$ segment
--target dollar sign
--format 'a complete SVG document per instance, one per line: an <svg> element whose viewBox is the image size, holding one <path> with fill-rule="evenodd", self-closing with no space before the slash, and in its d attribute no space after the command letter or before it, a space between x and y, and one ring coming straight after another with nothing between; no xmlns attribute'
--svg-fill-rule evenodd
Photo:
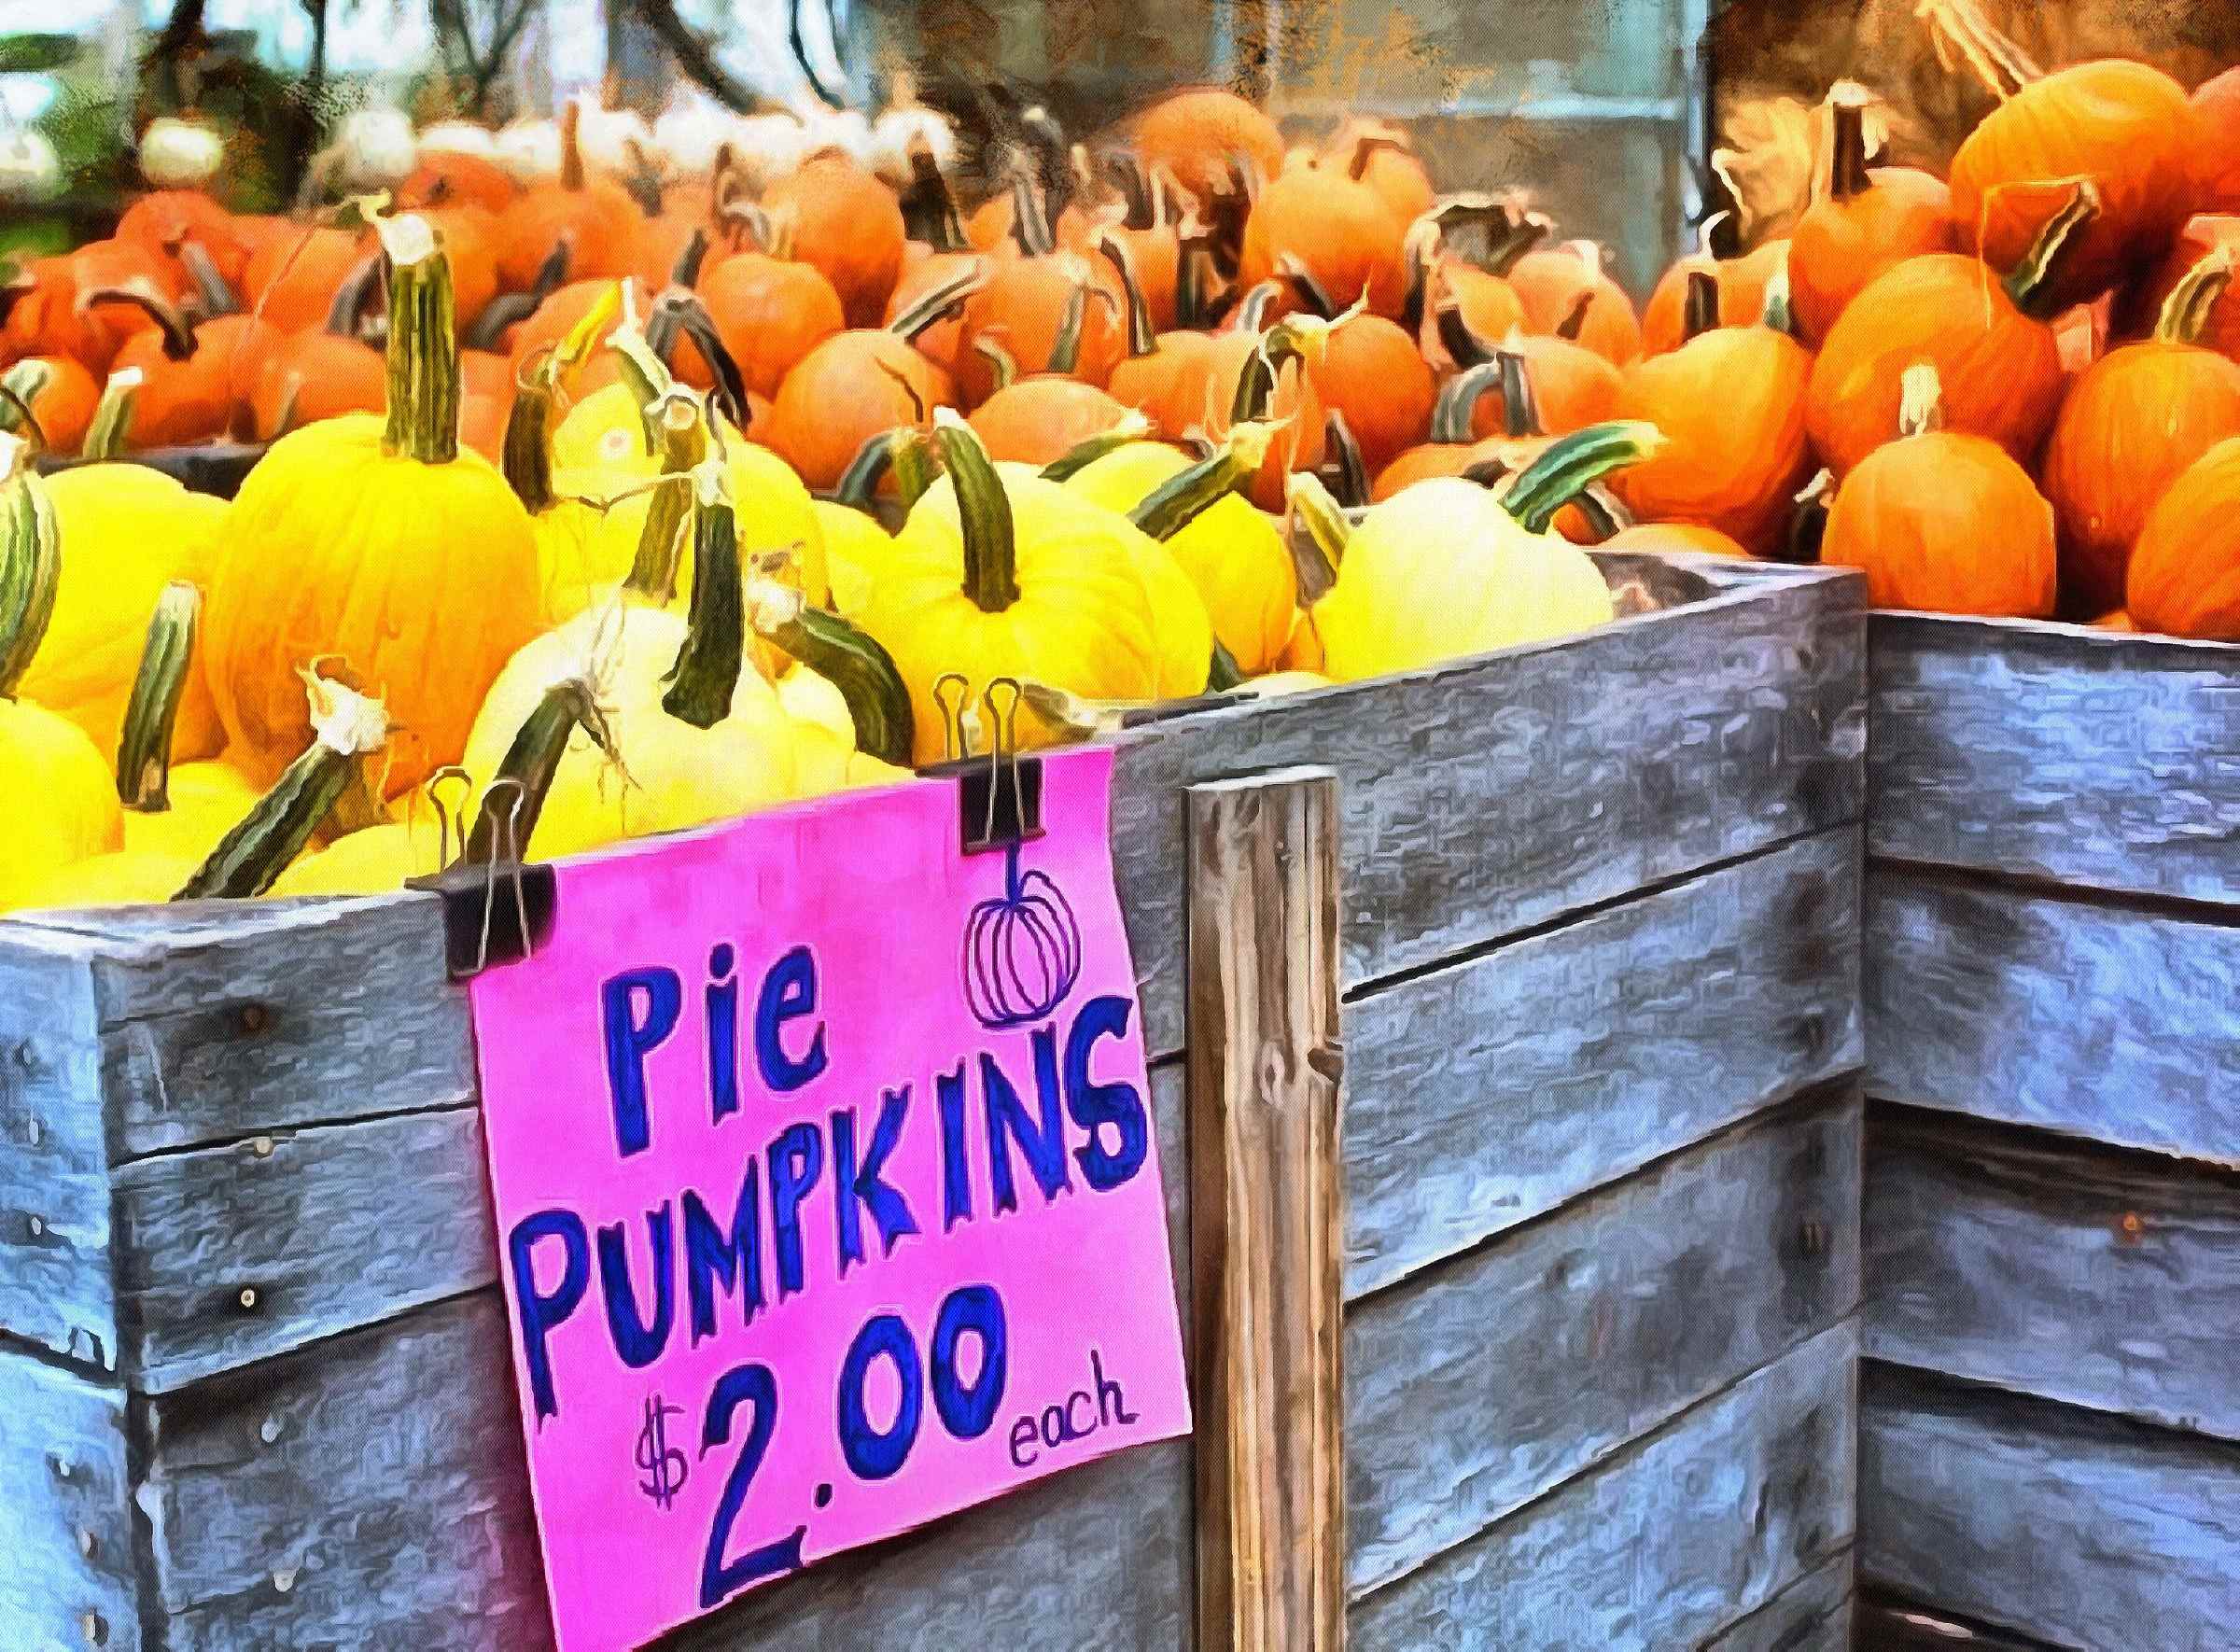
<svg viewBox="0 0 2240 1652"><path fill-rule="evenodd" d="M644 1425L637 1440L635 1459L637 1466L649 1476L638 1483L641 1491L665 1512L688 1477L688 1461L683 1451L667 1443L665 1418L681 1414L682 1407L664 1405L658 1393L646 1401Z"/></svg>

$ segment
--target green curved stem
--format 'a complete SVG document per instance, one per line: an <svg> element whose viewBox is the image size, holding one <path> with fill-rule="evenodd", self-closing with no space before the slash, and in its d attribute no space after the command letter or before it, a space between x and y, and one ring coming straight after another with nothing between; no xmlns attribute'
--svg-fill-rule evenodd
<svg viewBox="0 0 2240 1652"><path fill-rule="evenodd" d="M669 714L702 730L712 727L728 715L745 657L744 595L735 511L720 465L711 462L696 474L693 485L693 583L687 634L677 658L662 705Z"/></svg>
<svg viewBox="0 0 2240 1652"><path fill-rule="evenodd" d="M2071 245L2079 240L2084 228L2100 215L2103 203L2096 186L2088 181L2079 184L2065 205L2045 222L2021 262L2008 275L2004 284L2012 301L2024 315L2046 320L2059 308L2059 296L2052 281Z"/></svg>
<svg viewBox="0 0 2240 1652"><path fill-rule="evenodd" d="M43 640L54 607L62 557L59 525L44 483L30 469L27 445L21 438L0 435L0 698L10 698Z"/></svg>
<svg viewBox="0 0 2240 1652"><path fill-rule="evenodd" d="M574 732L581 728L610 759L618 757L614 736L590 682L571 677L550 687L518 729L489 784L483 789L476 818L461 855L462 864L477 865L526 859L536 825Z"/></svg>
<svg viewBox="0 0 2240 1652"><path fill-rule="evenodd" d="M1502 499L1503 507L1530 532L1547 533L1558 510L1575 499L1589 484L1616 470L1646 458L1663 445L1665 440L1654 426L1640 421L1610 421L1584 427L1553 441L1517 478Z"/></svg>
<svg viewBox="0 0 2240 1652"><path fill-rule="evenodd" d="M949 409L938 409L934 435L956 490L962 536L965 572L961 589L985 613L1003 612L1019 599L1015 567L1015 526L1007 492L977 435Z"/></svg>
<svg viewBox="0 0 2240 1652"><path fill-rule="evenodd" d="M450 264L427 221L410 215L376 225L388 260L389 328L386 346L387 421L384 438L384 452L429 464L448 463L457 457L462 386Z"/></svg>
<svg viewBox="0 0 2240 1652"><path fill-rule="evenodd" d="M116 768L119 795L125 807L154 814L168 808L167 788L173 736L190 666L200 614L201 594L190 581L174 581L164 588L151 617L121 730Z"/></svg>
<svg viewBox="0 0 2240 1652"><path fill-rule="evenodd" d="M833 683L847 702L856 729L858 749L892 764L909 765L914 738L914 721L908 689L890 655L876 640L847 620L809 606L799 591L765 579L751 583L748 598L753 630L797 662Z"/></svg>

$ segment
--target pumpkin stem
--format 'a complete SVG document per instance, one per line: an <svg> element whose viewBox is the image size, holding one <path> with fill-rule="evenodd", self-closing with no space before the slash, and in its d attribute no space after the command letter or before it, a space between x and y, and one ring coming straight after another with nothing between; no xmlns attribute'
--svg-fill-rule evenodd
<svg viewBox="0 0 2240 1652"><path fill-rule="evenodd" d="M912 140L908 155L913 182L901 193L900 203L908 237L927 244L936 253L971 251L955 197L927 141L920 135Z"/></svg>
<svg viewBox="0 0 2240 1652"><path fill-rule="evenodd" d="M1760 318L1762 325L1779 333L1794 337L1796 332L1792 301L1792 287L1785 253L1779 265L1768 281L1764 292Z"/></svg>
<svg viewBox="0 0 2240 1652"><path fill-rule="evenodd" d="M2220 245L2190 268L2168 296L2159 313L2153 337L2162 342L2184 344L2197 343L2214 310L2233 282L2236 251L2231 245Z"/></svg>
<svg viewBox="0 0 2240 1652"><path fill-rule="evenodd" d="M557 241L540 264L528 291L499 294L487 301L461 340L466 348L497 350L507 329L528 319L550 295L565 284L571 259L570 244L565 238ZM328 330L354 334L357 327L355 313L364 305L361 298L346 329L335 326L331 311ZM379 260L377 256L359 268L371 275L378 274Z"/></svg>
<svg viewBox="0 0 2240 1652"><path fill-rule="evenodd" d="M1341 505L1351 507L1366 506L1370 497L1370 483L1360 446L1342 410L1332 407L1325 417L1325 442L1332 455L1338 484L1334 491Z"/></svg>
<svg viewBox="0 0 2240 1652"><path fill-rule="evenodd" d="M707 427L695 399L682 389L670 389L657 400L653 417L662 484L652 491L625 590L665 608L675 596L685 526L693 506L692 488L681 480L693 474L708 457Z"/></svg>
<svg viewBox="0 0 2240 1652"><path fill-rule="evenodd" d="M1192 237L1183 240L1178 256L1176 307L1178 328L1197 331L1211 326L1213 293L1220 279L1213 250L1203 238ZM1156 335L1152 332L1148 308L1143 311L1146 348L1134 348L1135 335L1131 313L1131 355L1149 355Z"/></svg>
<svg viewBox="0 0 2240 1652"><path fill-rule="evenodd" d="M891 318L886 329L906 342L915 342L925 330L957 310L985 284L985 273L976 259L973 265L930 288L918 300Z"/></svg>
<svg viewBox="0 0 2240 1652"><path fill-rule="evenodd" d="M378 253L370 253L357 263L335 289L323 320L323 330L334 337L358 338L363 317L381 279L382 259Z"/></svg>
<svg viewBox="0 0 2240 1652"><path fill-rule="evenodd" d="M1327 320L1337 315L1337 308L1324 287L1297 254L1285 252L1277 259L1277 273L1292 288L1300 308L1314 316Z"/></svg>
<svg viewBox="0 0 2240 1652"><path fill-rule="evenodd" d="M1335 581L1337 565L1341 562L1353 528L1339 503L1312 472L1293 472L1286 480L1287 500L1293 531L1289 536L1296 558L1309 553L1320 567L1300 567L1301 593L1326 591Z"/></svg>
<svg viewBox="0 0 2240 1652"><path fill-rule="evenodd" d="M0 434L0 699L10 698L44 638L53 609L61 566L62 551L58 523L45 484L31 469L28 444L20 437Z"/></svg>
<svg viewBox="0 0 2240 1652"><path fill-rule="evenodd" d="M1841 89L1830 92L1828 100L1831 126L1827 186L1828 198L1837 201L1850 200L1869 191L1871 187L1866 133L1866 107L1863 99L1855 92Z"/></svg>
<svg viewBox="0 0 2240 1652"><path fill-rule="evenodd" d="M1561 506L1573 501L1588 485L1617 469L1649 457L1664 446L1667 441L1655 426L1637 421L1609 421L1587 427L1554 441L1518 475L1499 502L1528 531L1546 534Z"/></svg>
<svg viewBox="0 0 2240 1652"><path fill-rule="evenodd" d="M864 440L836 483L833 497L835 503L871 513L877 485L889 471L893 455L892 431L878 431Z"/></svg>
<svg viewBox="0 0 2240 1652"><path fill-rule="evenodd" d="M1082 440L1041 469L1040 475L1045 481L1065 482L1113 451L1151 437L1153 428L1150 420L1139 411L1130 409L1105 430Z"/></svg>
<svg viewBox="0 0 2240 1652"><path fill-rule="evenodd" d="M143 277L134 277L120 285L79 290L75 308L80 315L101 303L123 303L143 312L155 325L161 336L163 354L169 361L183 362L191 359L198 346L192 324L182 309Z"/></svg>
<svg viewBox="0 0 2240 1652"><path fill-rule="evenodd" d="M534 516L556 503L551 459L551 434L557 422L560 391L620 313L620 288L609 287L557 344L551 348L519 382L501 443L501 470L522 504Z"/></svg>
<svg viewBox="0 0 2240 1652"><path fill-rule="evenodd" d="M1099 233L1095 242L1096 249L1114 267L1125 297L1128 357L1134 359L1155 352L1157 339L1147 303L1136 273L1133 253L1121 237L1108 230ZM1180 288L1183 278L1182 269L1178 265L1178 311L1182 302ZM1184 249L1181 261L1186 265L1192 262L1188 249Z"/></svg>
<svg viewBox="0 0 2240 1652"><path fill-rule="evenodd" d="M1435 404L1429 432L1430 441L1446 445L1466 444L1475 439L1475 409L1485 394L1503 386L1504 365L1496 358L1477 363L1450 378L1442 387Z"/></svg>
<svg viewBox="0 0 2240 1652"><path fill-rule="evenodd" d="M462 390L450 264L432 227L423 217L407 215L378 219L375 225L388 267L389 323L385 355L387 374L387 422L383 443L385 453L435 465L456 458Z"/></svg>
<svg viewBox="0 0 2240 1652"><path fill-rule="evenodd" d="M737 543L735 513L725 472L721 461L709 460L693 471L693 582L687 634L671 672L663 707L671 715L700 729L712 728L728 714L745 658L744 585Z"/></svg>
<svg viewBox="0 0 2240 1652"><path fill-rule="evenodd" d="M934 440L938 443L956 491L962 536L965 572L961 589L983 612L1003 612L1020 598L1015 573L1015 527L1010 500L1000 477L976 434L952 409L934 409Z"/></svg>
<svg viewBox="0 0 2240 1652"><path fill-rule="evenodd" d="M1141 159L1131 149L1112 147L1098 155L1098 169L1108 178L1120 196L1125 209L1121 223L1127 229L1141 231L1158 227L1157 208L1155 204L1155 186Z"/></svg>
<svg viewBox="0 0 2240 1652"><path fill-rule="evenodd" d="M1475 333L1463 315L1461 303L1449 288L1442 294L1435 311L1435 326L1441 343L1459 369L1464 369L1494 359L1495 351Z"/></svg>
<svg viewBox="0 0 2240 1652"><path fill-rule="evenodd" d="M1413 150L1405 136L1397 128L1379 122L1363 122L1355 130L1346 166L1347 176L1354 182L1362 181L1374 156L1380 151L1389 151L1410 156Z"/></svg>
<svg viewBox="0 0 2240 1652"><path fill-rule="evenodd" d="M238 294L217 268L207 249L196 239L186 237L171 249L188 273L205 318L242 313L242 303Z"/></svg>
<svg viewBox="0 0 2240 1652"><path fill-rule="evenodd" d="M560 166L558 183L561 189L575 192L584 189L586 179L580 133L581 112L580 100L571 98L563 108L559 116Z"/></svg>
<svg viewBox="0 0 2240 1652"><path fill-rule="evenodd" d="M2024 87L2043 77L2043 71L2017 46L1989 23L1973 0L1920 0L1916 13L1928 21L1932 45L1940 63L1949 71L1953 66L1952 53L1956 50L1967 66L2002 104Z"/></svg>
<svg viewBox="0 0 2240 1652"><path fill-rule="evenodd" d="M1690 341L1721 326L1720 294L1715 272L1697 267L1687 272L1683 340Z"/></svg>
<svg viewBox="0 0 2240 1652"><path fill-rule="evenodd" d="M165 586L153 611L122 724L116 769L119 795L125 807L148 814L168 808L167 785L175 721L190 668L201 608L201 592L189 581L173 581Z"/></svg>
<svg viewBox="0 0 2240 1652"><path fill-rule="evenodd" d="M802 591L765 577L754 576L748 581L747 609L753 631L799 663L834 684L847 701L856 731L858 749L887 763L908 766L914 740L914 721L908 688L885 647L851 623L808 605Z"/></svg>
<svg viewBox="0 0 2240 1652"><path fill-rule="evenodd" d="M983 335L974 339L973 349L988 366L994 389L1001 390L1014 385L1018 379L1017 362L1007 348L997 339Z"/></svg>
<svg viewBox="0 0 2240 1652"><path fill-rule="evenodd" d="M1496 354L1504 403L1505 435L1512 441L1538 438L1546 435L1528 358L1514 342L1504 345Z"/></svg>
<svg viewBox="0 0 2240 1652"><path fill-rule="evenodd" d="M116 459L125 451L133 413L143 380L142 371L134 367L113 371L105 382L81 447L81 455L90 460L104 461Z"/></svg>
<svg viewBox="0 0 2240 1652"><path fill-rule="evenodd" d="M1013 173L1011 189L1014 209L1012 228L1014 238L1023 255L1029 257L1045 256L1056 250L1055 238L1043 196L1029 170L1022 167Z"/></svg>
<svg viewBox="0 0 2240 1652"><path fill-rule="evenodd" d="M1258 331L1267 326L1268 312L1282 295L1282 284L1273 279L1260 282L1244 292L1239 302L1233 318L1236 331Z"/></svg>
<svg viewBox="0 0 2240 1652"><path fill-rule="evenodd" d="M931 486L937 474L931 446L924 431L917 426L900 427L889 433L892 468L898 500L905 511L914 506Z"/></svg>
<svg viewBox="0 0 2240 1652"><path fill-rule="evenodd" d="M1555 336L1569 342L1576 343L1582 335L1586 319L1599 293L1591 289L1579 294L1565 316L1555 329Z"/></svg>
<svg viewBox="0 0 2240 1652"><path fill-rule="evenodd" d="M1782 562L1801 565L1815 565L1821 561L1821 552L1836 486L1832 471L1823 468L1795 497L1796 507L1785 528L1784 543L1777 558Z"/></svg>
<svg viewBox="0 0 2240 1652"><path fill-rule="evenodd" d="M173 899L248 898L263 893L311 840L368 758L384 748L389 724L383 703L311 671L301 672L310 698L313 739L245 816L224 837Z"/></svg>
<svg viewBox="0 0 2240 1652"><path fill-rule="evenodd" d="M1303 365L1319 362L1326 350L1328 334L1339 324L1295 315L1267 329L1242 367L1229 412L1231 425L1268 419L1282 367L1287 361L1297 360ZM1340 319L1358 312L1358 304Z"/></svg>
<svg viewBox="0 0 2240 1652"><path fill-rule="evenodd" d="M1411 224L1404 239L1403 251L1405 276L1401 322L1412 337L1420 332L1427 305L1432 273L1435 266L1441 233L1436 217L1427 213Z"/></svg>
<svg viewBox="0 0 2240 1652"><path fill-rule="evenodd" d="M540 813L575 732L581 728L610 761L620 763L616 737L591 681L573 676L550 686L521 724L491 780L483 791L477 815L461 853L461 864L485 866L504 859L525 860Z"/></svg>
<svg viewBox="0 0 2240 1652"><path fill-rule="evenodd" d="M1249 422L1233 425L1212 455L1193 464L1153 489L1128 513L1133 524L1154 539L1168 541L1215 503L1248 484L1262 468L1279 427L1271 423Z"/></svg>
<svg viewBox="0 0 2240 1652"><path fill-rule="evenodd" d="M710 239L706 227L695 225L672 266L669 276L670 286L687 289L695 287L702 273L710 245Z"/></svg>
<svg viewBox="0 0 2240 1652"><path fill-rule="evenodd" d="M1211 645L1207 683L1208 693L1231 693L1244 684L1245 675L1231 651L1215 636Z"/></svg>
<svg viewBox="0 0 2240 1652"><path fill-rule="evenodd" d="M2045 222L2020 263L2006 276L2005 287L2015 306L2027 315L2045 320L2058 308L2058 295L2052 290L2052 279L2065 253L2083 230L2102 210L2101 193L2092 180L2078 182L2067 203Z"/></svg>
<svg viewBox="0 0 2240 1652"><path fill-rule="evenodd" d="M748 428L751 418L743 371L721 337L707 303L687 287L676 287L663 293L651 307L644 329L648 346L667 366L672 362L679 336L689 339L708 368L715 382L714 392L720 411L742 433Z"/></svg>
<svg viewBox="0 0 2240 1652"><path fill-rule="evenodd" d="M1899 416L1899 435L1909 437L1933 432L1942 427L1941 385L1938 369L1932 362L1923 361L1908 367L1901 373L1901 403Z"/></svg>
<svg viewBox="0 0 2240 1652"><path fill-rule="evenodd" d="M1077 259L1070 260L1073 280L1045 365L1045 371L1052 374L1071 376L1077 368L1091 291L1090 272Z"/></svg>
<svg viewBox="0 0 2240 1652"><path fill-rule="evenodd" d="M21 430L37 454L50 450L50 441L33 404L52 384L57 374L51 362L42 357L27 356L0 373L0 432Z"/></svg>

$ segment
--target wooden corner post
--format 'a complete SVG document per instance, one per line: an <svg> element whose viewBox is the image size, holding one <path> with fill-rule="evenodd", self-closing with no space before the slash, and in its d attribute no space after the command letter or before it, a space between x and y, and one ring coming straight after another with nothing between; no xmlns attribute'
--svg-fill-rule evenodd
<svg viewBox="0 0 2240 1652"><path fill-rule="evenodd" d="M1339 1652L1345 1641L1345 1522L1341 1310L1344 1230L1339 1151L1337 779L1327 769L1295 768L1189 787L1188 1124L1196 1460L1198 1652Z"/></svg>

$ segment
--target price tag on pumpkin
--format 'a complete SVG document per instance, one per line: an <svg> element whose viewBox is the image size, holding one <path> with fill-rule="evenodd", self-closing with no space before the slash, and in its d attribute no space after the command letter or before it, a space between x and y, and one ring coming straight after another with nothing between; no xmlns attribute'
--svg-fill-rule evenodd
<svg viewBox="0 0 2240 1652"><path fill-rule="evenodd" d="M955 779L847 795L555 867L552 928L530 958L484 971L470 985L504 1286L555 1632L565 1652L626 1648L802 1567L1123 1448L1187 1432L1188 1406L1136 985L1110 864L1110 751L1082 750L1043 758L1042 835L964 854Z"/></svg>

